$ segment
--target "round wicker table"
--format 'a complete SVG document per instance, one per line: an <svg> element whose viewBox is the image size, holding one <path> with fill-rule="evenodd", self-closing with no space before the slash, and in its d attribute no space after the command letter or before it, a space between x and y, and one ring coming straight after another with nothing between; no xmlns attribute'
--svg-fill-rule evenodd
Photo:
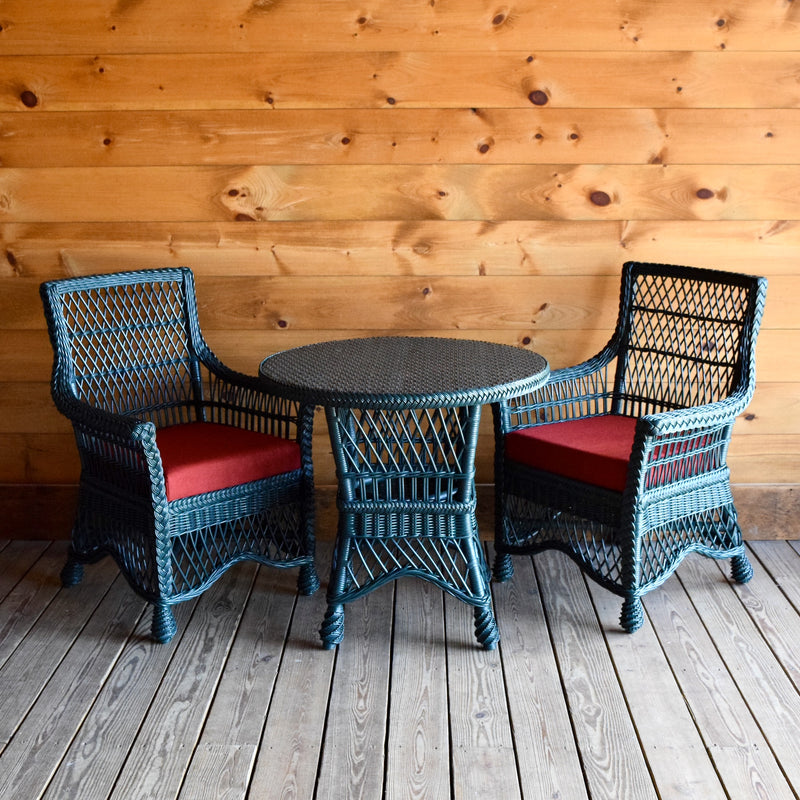
<svg viewBox="0 0 800 800"><path fill-rule="evenodd" d="M481 406L536 389L548 379L549 367L542 355L519 348L481 341L426 337L372 337L319 343L277 353L263 360L259 374L273 392L325 409L338 480L337 505L340 516L327 598L328 608L320 633L324 647L332 648L342 641L344 630L344 604L398 577L409 575L426 579L475 608L475 637L487 650L496 647L499 637L492 607L487 566L479 539L475 513L475 457Z"/></svg>

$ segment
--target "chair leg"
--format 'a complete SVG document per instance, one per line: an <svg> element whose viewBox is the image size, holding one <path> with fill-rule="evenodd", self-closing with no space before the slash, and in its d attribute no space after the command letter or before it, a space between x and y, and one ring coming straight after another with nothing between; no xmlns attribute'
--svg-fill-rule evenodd
<svg viewBox="0 0 800 800"><path fill-rule="evenodd" d="M739 555L731 558L731 574L732 580L738 583L747 583L753 576L753 569L746 555Z"/></svg>
<svg viewBox="0 0 800 800"><path fill-rule="evenodd" d="M511 555L507 553L496 552L493 568L493 576L495 581L500 582L505 582L509 580L513 577L514 569Z"/></svg>
<svg viewBox="0 0 800 800"><path fill-rule="evenodd" d="M159 643L166 643L170 641L177 631L177 624L173 613L170 606L166 604L154 604L151 629L151 636L153 640Z"/></svg>
<svg viewBox="0 0 800 800"><path fill-rule="evenodd" d="M639 629L642 625L644 620L644 615L643 608L640 597L636 596L627 596L624 600L620 617L620 625L627 633L632 633Z"/></svg>
<svg viewBox="0 0 800 800"><path fill-rule="evenodd" d="M329 650L334 648L343 640L344 632L344 604L329 604L325 616L324 620L319 632L321 637L324 649Z"/></svg>
<svg viewBox="0 0 800 800"><path fill-rule="evenodd" d="M70 555L60 574L60 578L63 586L68 587L78 585L82 580L84 573L84 565L77 560L74 556Z"/></svg>
<svg viewBox="0 0 800 800"><path fill-rule="evenodd" d="M298 579L298 592L302 595L309 596L314 594L320 586L320 582L314 564L305 564L300 569Z"/></svg>
<svg viewBox="0 0 800 800"><path fill-rule="evenodd" d="M490 607L476 606L474 610L475 634L478 641L487 650L492 650L496 649L500 637L493 611Z"/></svg>

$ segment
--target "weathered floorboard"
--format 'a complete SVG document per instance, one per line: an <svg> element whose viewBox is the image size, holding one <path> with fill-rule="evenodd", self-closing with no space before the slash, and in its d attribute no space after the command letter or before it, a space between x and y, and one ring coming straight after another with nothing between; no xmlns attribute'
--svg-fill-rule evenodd
<svg viewBox="0 0 800 800"><path fill-rule="evenodd" d="M730 584L726 563L691 555L665 584L645 597L646 623L635 635L622 634L617 622L621 599L587 581L571 561L557 552L516 558L513 580L492 586L501 638L499 649L487 653L474 641L472 609L420 580L401 580L347 606L344 641L335 652L322 650L318 632L326 606L324 587L311 598L296 596L296 572L239 565L199 598L177 606L178 634L168 646L149 641L149 613L108 561L88 567L82 585L64 590L57 583L64 543L30 545L26 569L2 571L8 591L0 606L0 649L7 659L0 669L0 785L9 800L60 800L64 797L258 800L390 800L516 798L522 800L684 798L691 800L797 800L800 784L795 754L800 714L798 676L800 626L800 542L750 542L755 574L749 585ZM319 571L324 583L329 571L331 545L319 545ZM0 561L26 550L12 541L0 544Z"/></svg>
<svg viewBox="0 0 800 800"><path fill-rule="evenodd" d="M581 752L590 796L614 798L625 797L640 800L656 800L657 793L647 768L633 720L629 715L623 692L581 574L574 563L561 553L548 552L539 555L535 560L537 577L547 611L555 654L559 662L576 739Z"/></svg>
<svg viewBox="0 0 800 800"><path fill-rule="evenodd" d="M694 598L687 594L679 580L673 576L657 590L645 596L645 605L650 623L654 626L691 713L697 724L706 748L730 798L791 798L794 794L737 685L738 673L728 670L724 658L716 648L701 611L693 604ZM715 597L731 591L729 587L720 582L715 588Z"/></svg>

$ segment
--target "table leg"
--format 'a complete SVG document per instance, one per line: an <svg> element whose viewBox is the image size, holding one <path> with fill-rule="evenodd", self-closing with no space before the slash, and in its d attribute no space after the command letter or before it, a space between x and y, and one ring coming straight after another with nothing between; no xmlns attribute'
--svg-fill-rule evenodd
<svg viewBox="0 0 800 800"><path fill-rule="evenodd" d="M320 632L324 648L331 649L343 640L345 604L402 575L423 578L474 607L476 640L486 649L495 649L500 638L492 608L488 569L478 534L475 510L474 459L481 407L463 407L442 409L375 410L326 408L328 426L337 467L339 520L334 559L328 591L328 607Z"/></svg>

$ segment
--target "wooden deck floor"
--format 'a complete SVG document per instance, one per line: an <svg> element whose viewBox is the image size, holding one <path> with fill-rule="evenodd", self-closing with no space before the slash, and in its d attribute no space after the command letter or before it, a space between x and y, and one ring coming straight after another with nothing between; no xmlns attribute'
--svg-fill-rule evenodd
<svg viewBox="0 0 800 800"><path fill-rule="evenodd" d="M178 607L179 634L170 645L152 645L146 637L150 615L108 562L88 568L82 586L63 590L57 581L66 543L10 541L0 543L0 792L4 799L231 798L318 800L423 798L605 800L734 800L798 798L800 785L800 542L751 542L755 579L744 587L729 585L719 563L693 555L664 586L647 597L645 627L631 637L618 631L619 599L585 581L569 559L557 553L517 560L514 581L493 587L502 643L496 652L485 652L474 643L471 610L427 584L408 578L348 606L344 644L335 652L321 650L317 634L324 608L324 589L311 598L294 596L294 574L240 565L200 599ZM324 575L330 546L320 548Z"/></svg>

